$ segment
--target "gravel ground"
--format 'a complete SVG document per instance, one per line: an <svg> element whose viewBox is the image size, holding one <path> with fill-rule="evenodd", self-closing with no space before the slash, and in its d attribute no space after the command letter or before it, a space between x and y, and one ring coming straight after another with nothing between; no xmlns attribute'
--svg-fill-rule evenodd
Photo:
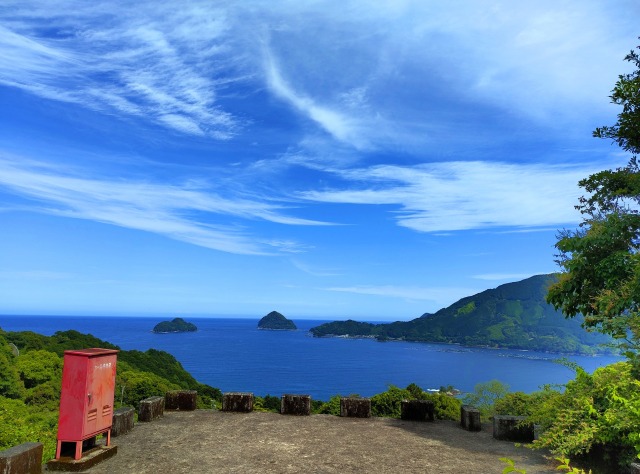
<svg viewBox="0 0 640 474"><path fill-rule="evenodd" d="M388 473L501 473L505 466L498 458L508 457L516 461L516 467L526 469L527 474L557 472L541 452L515 446L514 443L494 440L489 426L476 433L467 432L451 421L415 422L383 418L360 419L321 415L297 417L270 413L232 413L207 410L199 410L192 412L165 412L164 417L150 423L138 423L130 433L113 439L118 448L117 454L87 471L92 474L147 473L161 474L196 473Z"/></svg>

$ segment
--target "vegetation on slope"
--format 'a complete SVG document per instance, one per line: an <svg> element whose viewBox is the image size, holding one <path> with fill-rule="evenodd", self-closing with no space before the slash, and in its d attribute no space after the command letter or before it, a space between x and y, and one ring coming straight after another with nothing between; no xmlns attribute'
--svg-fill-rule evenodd
<svg viewBox="0 0 640 474"><path fill-rule="evenodd" d="M571 459L584 468L599 468L598 472L625 472L630 463L638 459L640 452L640 382L633 375L633 365L629 362L620 362L596 369L593 374L589 374L575 364L564 362L576 371L576 377L560 388L545 386L539 391L528 394L521 392L508 392L508 387L495 380L477 385L474 392L463 397L464 402L479 407L485 420L495 414L523 416L527 417L524 422L540 425L540 438L533 443L532 447L548 449L557 456Z"/></svg>
<svg viewBox="0 0 640 474"><path fill-rule="evenodd" d="M294 322L288 319L283 315L276 311L272 311L261 319L258 323L258 329L283 330L296 330L297 328Z"/></svg>
<svg viewBox="0 0 640 474"><path fill-rule="evenodd" d="M95 347L118 349L118 347L94 337L71 330L59 332L49 337L30 332L5 332L0 329L0 428L0 450L26 442L42 442L45 447L44 459L51 459L55 453L60 392L64 350ZM220 390L198 382L188 373L174 357L166 352L151 349L145 352L137 351L119 351L118 356L116 383L115 406L138 406L139 401L152 395L163 395L170 390L185 389L198 390L198 407L210 408L213 400L221 400Z"/></svg>
<svg viewBox="0 0 640 474"><path fill-rule="evenodd" d="M193 323L187 322L181 318L175 318L171 321L164 321L159 323L153 328L152 332L157 333L170 333L189 332L193 332L197 331L197 327Z"/></svg>
<svg viewBox="0 0 640 474"><path fill-rule="evenodd" d="M410 321L384 324L375 324L352 321L338 321L321 325L310 330L316 337L329 336L375 337L379 340L397 339L411 341L449 343L558 352L590 354L607 349L593 346L611 341L606 336L586 332L581 326L581 318L567 319L545 301L547 289L556 279L556 275L539 275L517 282L503 285L460 300L446 308Z"/></svg>

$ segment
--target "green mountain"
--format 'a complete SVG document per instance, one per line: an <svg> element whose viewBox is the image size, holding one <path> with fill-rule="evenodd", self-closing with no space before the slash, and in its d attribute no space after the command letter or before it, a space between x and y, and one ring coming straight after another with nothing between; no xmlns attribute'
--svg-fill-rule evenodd
<svg viewBox="0 0 640 474"><path fill-rule="evenodd" d="M581 327L582 317L567 319L561 313L545 302L545 298L549 285L556 281L557 276L550 274L534 276L521 281L502 285L462 299L448 307L431 314L427 313L411 321L377 324L352 321L337 321L312 328L310 332L316 337L331 336L374 337L380 340L398 340L447 343L454 343L466 345L524 349L556 352L589 354L611 350L597 345L611 341L608 337L595 333L590 333Z"/></svg>
<svg viewBox="0 0 640 474"><path fill-rule="evenodd" d="M155 333L168 333L189 332L193 332L197 331L197 327L192 323L187 322L180 318L175 318L171 321L164 321L159 323L151 330Z"/></svg>
<svg viewBox="0 0 640 474"><path fill-rule="evenodd" d="M261 319L258 323L258 329L284 330L296 330L297 328L295 324L280 313L276 311L272 311Z"/></svg>

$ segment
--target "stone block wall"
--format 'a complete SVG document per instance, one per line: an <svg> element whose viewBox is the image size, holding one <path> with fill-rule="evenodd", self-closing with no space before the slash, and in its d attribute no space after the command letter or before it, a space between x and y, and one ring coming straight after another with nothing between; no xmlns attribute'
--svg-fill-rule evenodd
<svg viewBox="0 0 640 474"><path fill-rule="evenodd" d="M123 407L114 411L113 414L112 428L111 435L115 437L123 435L127 433L133 429L134 425L134 417L135 411L133 407Z"/></svg>
<svg viewBox="0 0 640 474"><path fill-rule="evenodd" d="M481 431L481 420L480 413L479 409L469 405L461 405L461 427L466 430L471 431Z"/></svg>
<svg viewBox="0 0 640 474"><path fill-rule="evenodd" d="M311 414L311 395L306 395L284 394L281 398L281 414L290 415L306 416Z"/></svg>
<svg viewBox="0 0 640 474"><path fill-rule="evenodd" d="M138 413L138 420L141 422L149 422L154 420L164 415L165 398L160 396L153 396L155 397L150 397L141 401L140 402Z"/></svg>
<svg viewBox="0 0 640 474"><path fill-rule="evenodd" d="M247 392L228 392L223 394L222 407L222 411L235 412L250 412L253 410L254 400L254 394Z"/></svg>
<svg viewBox="0 0 640 474"><path fill-rule="evenodd" d="M415 421L435 421L435 407L433 401L423 400L403 400L401 403L401 419Z"/></svg>
<svg viewBox="0 0 640 474"><path fill-rule="evenodd" d="M19 445L0 452L0 474L40 474L42 470L43 444L39 443L34 443L30 442Z"/></svg>
<svg viewBox="0 0 640 474"><path fill-rule="evenodd" d="M165 394L165 410L171 410L192 411L196 409L197 391L193 390L177 390L173 391L170 391Z"/></svg>
<svg viewBox="0 0 640 474"><path fill-rule="evenodd" d="M371 401L367 398L362 398L349 397L340 399L340 416L344 417L371 418Z"/></svg>
<svg viewBox="0 0 640 474"><path fill-rule="evenodd" d="M532 442L534 439L534 428L532 424L521 424L528 417L521 416L495 415L493 419L493 436L495 439L512 441L517 442Z"/></svg>

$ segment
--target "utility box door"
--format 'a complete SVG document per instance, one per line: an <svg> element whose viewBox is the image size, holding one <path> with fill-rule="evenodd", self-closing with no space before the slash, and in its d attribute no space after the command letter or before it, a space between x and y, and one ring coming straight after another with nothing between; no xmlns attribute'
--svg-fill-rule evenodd
<svg viewBox="0 0 640 474"><path fill-rule="evenodd" d="M112 424L116 369L117 350L93 348L73 351L65 351L64 360L58 431L58 441L81 441L109 429Z"/></svg>

